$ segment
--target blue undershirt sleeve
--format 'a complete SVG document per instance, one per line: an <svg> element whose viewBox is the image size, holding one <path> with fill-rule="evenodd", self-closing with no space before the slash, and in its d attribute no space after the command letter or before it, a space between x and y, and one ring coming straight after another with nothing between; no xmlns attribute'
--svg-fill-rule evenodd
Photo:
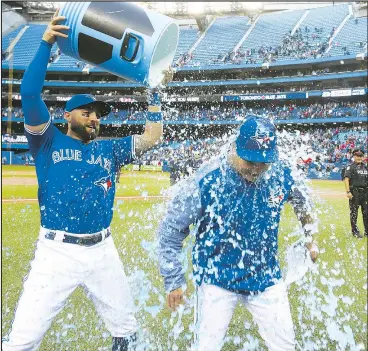
<svg viewBox="0 0 368 351"><path fill-rule="evenodd" d="M181 261L183 242L190 232L189 228L191 224L196 224L202 215L202 210L199 186L193 178L188 178L185 183L179 182L177 185L177 192L169 203L166 215L160 224L158 230L158 248L160 272L164 279L165 291L172 291L185 285L185 280L183 267Z"/></svg>
<svg viewBox="0 0 368 351"><path fill-rule="evenodd" d="M135 154L135 140L134 136L130 136L126 137L117 139L113 139L112 141L114 156L116 164L116 168L119 169L124 165L129 164L133 161L134 161L136 157Z"/></svg>
<svg viewBox="0 0 368 351"><path fill-rule="evenodd" d="M21 93L22 107L24 114L24 124L31 126L37 126L46 123L50 121L50 115L47 107L41 97L42 90L45 78L52 45L45 41L41 41L40 45L32 61L24 74L22 81L20 92Z"/></svg>

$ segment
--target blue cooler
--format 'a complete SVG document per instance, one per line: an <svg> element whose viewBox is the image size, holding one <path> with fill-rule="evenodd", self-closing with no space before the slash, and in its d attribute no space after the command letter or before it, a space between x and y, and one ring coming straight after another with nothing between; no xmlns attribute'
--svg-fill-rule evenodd
<svg viewBox="0 0 368 351"><path fill-rule="evenodd" d="M64 54L98 67L115 75L152 87L158 86L163 78L162 71L168 69L171 65L176 51L179 35L179 28L173 19L141 7L133 3L121 2L69 2L63 4L59 12L59 16L65 16L66 20L61 23L70 26L67 39L57 37L57 43Z"/></svg>

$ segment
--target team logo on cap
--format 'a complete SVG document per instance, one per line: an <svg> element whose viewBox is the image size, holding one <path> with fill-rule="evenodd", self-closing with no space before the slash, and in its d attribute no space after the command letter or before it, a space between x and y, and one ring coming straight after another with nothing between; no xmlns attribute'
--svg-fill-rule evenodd
<svg viewBox="0 0 368 351"><path fill-rule="evenodd" d="M275 137L274 136L270 136L270 132L265 127L258 125L257 124L256 134L250 138L252 139L256 142L259 148L268 148L269 145L271 141L273 141Z"/></svg>
<svg viewBox="0 0 368 351"><path fill-rule="evenodd" d="M104 192L105 197L106 196L109 190L112 186L112 182L110 178L107 176L102 178L97 181L94 182L94 184L102 188Z"/></svg>

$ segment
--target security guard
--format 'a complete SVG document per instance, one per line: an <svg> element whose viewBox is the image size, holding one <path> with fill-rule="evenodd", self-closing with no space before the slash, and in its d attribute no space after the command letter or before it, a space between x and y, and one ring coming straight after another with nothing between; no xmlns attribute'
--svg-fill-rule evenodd
<svg viewBox="0 0 368 351"><path fill-rule="evenodd" d="M353 150L354 162L346 168L344 181L350 208L350 218L353 236L360 238L364 237L360 233L357 224L358 210L360 205L362 213L364 225L364 233L367 237L368 229L368 170L367 165L362 162L364 154L363 150L359 148Z"/></svg>

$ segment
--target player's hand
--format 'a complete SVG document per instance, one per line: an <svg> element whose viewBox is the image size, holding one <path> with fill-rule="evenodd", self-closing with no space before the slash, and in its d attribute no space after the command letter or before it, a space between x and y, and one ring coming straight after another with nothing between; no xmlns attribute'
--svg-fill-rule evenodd
<svg viewBox="0 0 368 351"><path fill-rule="evenodd" d="M350 192L346 194L348 195L347 196L350 201L353 197L352 193Z"/></svg>
<svg viewBox="0 0 368 351"><path fill-rule="evenodd" d="M167 299L167 304L170 309L174 311L177 307L178 306L184 302L184 294L182 288L178 288L178 289L172 291L168 294Z"/></svg>
<svg viewBox="0 0 368 351"><path fill-rule="evenodd" d="M313 242L311 242L306 244L306 248L307 248L310 254L311 259L314 263L315 262L319 254L319 250L317 245Z"/></svg>
<svg viewBox="0 0 368 351"><path fill-rule="evenodd" d="M58 16L59 12L59 9L57 9L45 32L44 33L42 39L47 42L51 44L54 44L56 40L56 37L60 37L67 38L67 35L59 31L63 30L68 30L70 26L60 25L56 24L60 21L65 20L65 16Z"/></svg>

